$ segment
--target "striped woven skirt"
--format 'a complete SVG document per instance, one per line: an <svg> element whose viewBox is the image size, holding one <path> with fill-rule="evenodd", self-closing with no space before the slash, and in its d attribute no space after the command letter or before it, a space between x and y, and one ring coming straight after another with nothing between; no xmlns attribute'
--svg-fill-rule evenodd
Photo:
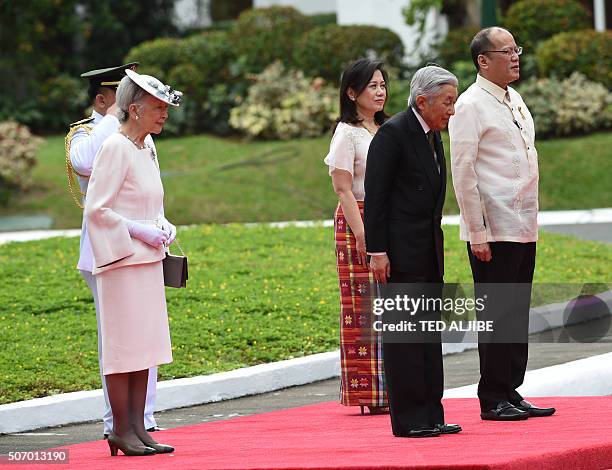
<svg viewBox="0 0 612 470"><path fill-rule="evenodd" d="M381 338L371 328L371 309L365 306L370 297L370 274L367 267L358 263L356 248L356 240L347 223L340 205L338 205L334 216L336 257L340 291L340 341L341 363L341 404L349 406L366 406L375 407L388 406L383 369ZM358 201L359 208L363 220L363 201Z"/></svg>

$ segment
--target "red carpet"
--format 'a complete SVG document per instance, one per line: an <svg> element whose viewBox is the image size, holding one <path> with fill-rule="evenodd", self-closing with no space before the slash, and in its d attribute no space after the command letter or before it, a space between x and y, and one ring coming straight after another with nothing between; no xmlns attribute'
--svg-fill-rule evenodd
<svg viewBox="0 0 612 470"><path fill-rule="evenodd" d="M445 401L447 422L463 425L463 433L426 439L392 438L388 416L359 416L357 408L348 408L335 403L326 403L174 429L154 434L159 441L175 445L176 454L141 457L110 456L106 442L100 441L68 446L70 461L69 465L3 465L7 469L39 468L49 470L64 468L89 470L110 469L172 468L176 470L199 469L389 469L494 469L515 470L612 469L612 397L556 397L536 399L535 403L557 406L557 415L511 423L483 422L479 419L477 401L473 399L450 399Z"/></svg>

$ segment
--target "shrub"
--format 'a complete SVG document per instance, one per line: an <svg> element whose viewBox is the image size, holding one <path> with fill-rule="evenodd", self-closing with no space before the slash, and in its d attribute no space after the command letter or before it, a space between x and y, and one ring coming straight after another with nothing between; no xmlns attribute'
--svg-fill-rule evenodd
<svg viewBox="0 0 612 470"><path fill-rule="evenodd" d="M339 83L342 71L347 64L353 60L363 57L377 58L385 62L388 69L401 66L404 51L403 44L398 35L388 29L371 26L351 26L328 25L315 28L305 34L299 42L294 53L294 58L296 66L310 76L319 76L333 83Z"/></svg>
<svg viewBox="0 0 612 470"><path fill-rule="evenodd" d="M309 17L302 14L292 7L285 7L275 6L273 7L247 10L240 15L231 34L231 40L238 56L242 56L245 68L249 72L258 73L274 61L279 60L288 66L292 65L292 52L298 39L308 30L315 25Z"/></svg>
<svg viewBox="0 0 612 470"><path fill-rule="evenodd" d="M255 77L255 82L249 89L247 97L239 106L231 110L229 124L251 137L285 140L298 137L312 137L319 136L329 129L336 114L336 90L328 86L319 78L312 80L305 77L302 71L288 70L279 62L275 62L266 68L262 73Z"/></svg>
<svg viewBox="0 0 612 470"><path fill-rule="evenodd" d="M337 24L337 13L321 13L319 14L310 15L310 19L312 20L314 26L322 26L330 24Z"/></svg>
<svg viewBox="0 0 612 470"><path fill-rule="evenodd" d="M523 46L529 52L535 52L538 43L560 32L574 31L587 28L591 25L589 11L577 0L520 0L512 5L508 9L504 24L513 34L518 44Z"/></svg>
<svg viewBox="0 0 612 470"><path fill-rule="evenodd" d="M202 72L200 79L205 84L213 84L224 81L230 78L230 64L235 58L235 54L231 45L228 40L228 36L227 32L217 31L215 32L207 32L189 37L183 40L183 50L187 59L186 62L192 64Z"/></svg>
<svg viewBox="0 0 612 470"><path fill-rule="evenodd" d="M407 101L410 89L410 80L391 80L387 87L387 100L385 106L385 112L390 116L407 109Z"/></svg>
<svg viewBox="0 0 612 470"><path fill-rule="evenodd" d="M561 33L542 43L537 53L540 71L544 77L553 74L562 77L566 77L578 70L592 80L602 83L608 88L612 88L612 69L609 65L612 61L612 31L598 32L590 30Z"/></svg>
<svg viewBox="0 0 612 470"><path fill-rule="evenodd" d="M236 58L232 48L228 41L226 32L217 31L198 34L182 40L181 47L188 60L172 68L168 75L168 82L174 87L182 91L185 95L184 108L182 112L183 119L180 123L179 129L191 132L211 130L218 133L226 133L229 129L227 122L230 110L235 104L235 88L245 90L246 84L241 76L234 76L232 65ZM220 95L218 91L220 86L228 92Z"/></svg>
<svg viewBox="0 0 612 470"><path fill-rule="evenodd" d="M8 201L11 192L21 188L22 189L26 188L30 182L31 169L36 164L36 151L38 147L42 142L40 138L32 135L27 127L19 124L13 121L0 122L0 205L5 205Z"/></svg>
<svg viewBox="0 0 612 470"><path fill-rule="evenodd" d="M464 27L449 31L447 35L438 46L438 57L444 66L450 66L458 61L470 61L474 70L476 70L471 59L470 47L469 46L474 36L479 30L479 28L473 27Z"/></svg>
<svg viewBox="0 0 612 470"><path fill-rule="evenodd" d="M163 82L167 82L168 75L172 68L182 63L188 62L190 59L185 49L183 39L171 38L161 38L144 42L131 49L126 56L124 60L126 63L131 62L139 62L138 73L140 73L154 76Z"/></svg>
<svg viewBox="0 0 612 470"><path fill-rule="evenodd" d="M459 82L458 87L458 93L460 94L464 92L468 87L474 83L476 79L477 71L472 61L470 60L468 61L458 61L452 64L450 71L455 74Z"/></svg>
<svg viewBox="0 0 612 470"><path fill-rule="evenodd" d="M210 130L219 133L226 133L229 129L228 122L230 109L234 106L237 95L246 93L247 84L242 75L242 69L236 66L236 55L225 31L209 31L181 39L161 39L144 43L131 50L125 60L139 60L146 65L139 67L139 72L153 75L184 93L185 98L180 108L172 111L172 116L164 130L164 135L175 135L184 132L198 132Z"/></svg>
<svg viewBox="0 0 612 470"><path fill-rule="evenodd" d="M575 71L570 77L562 80L555 78L531 79L520 85L518 89L534 117L535 125L538 136L548 137L590 133L598 130L609 129L612 125L612 94L601 84L590 81L583 75Z"/></svg>
<svg viewBox="0 0 612 470"><path fill-rule="evenodd" d="M524 53L520 56L520 81L524 81L530 78L539 76L539 67L537 58L536 54Z"/></svg>

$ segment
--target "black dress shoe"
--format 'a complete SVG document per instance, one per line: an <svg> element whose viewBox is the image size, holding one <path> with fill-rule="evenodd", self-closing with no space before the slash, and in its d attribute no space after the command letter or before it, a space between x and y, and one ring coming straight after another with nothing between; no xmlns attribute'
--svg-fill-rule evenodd
<svg viewBox="0 0 612 470"><path fill-rule="evenodd" d="M529 413L526 411L520 410L507 401L500 401L496 407L490 410L481 412L480 416L482 420L507 421L525 420L529 417Z"/></svg>
<svg viewBox="0 0 612 470"><path fill-rule="evenodd" d="M107 440L109 435L108 433L104 433L103 435L103 439L106 440Z"/></svg>
<svg viewBox="0 0 612 470"><path fill-rule="evenodd" d="M406 434L396 435L396 437L422 438L429 437L435 437L440 436L440 432L437 428L426 426L419 426L409 430Z"/></svg>
<svg viewBox="0 0 612 470"><path fill-rule="evenodd" d="M456 424L438 424L434 427L441 433L439 434L452 434L461 432L462 430L461 426Z"/></svg>
<svg viewBox="0 0 612 470"><path fill-rule="evenodd" d="M555 413L556 409L552 407L548 408L540 408L535 406L526 400L522 400L519 404L513 405L519 410L527 412L529 415L529 417L541 417L550 416Z"/></svg>

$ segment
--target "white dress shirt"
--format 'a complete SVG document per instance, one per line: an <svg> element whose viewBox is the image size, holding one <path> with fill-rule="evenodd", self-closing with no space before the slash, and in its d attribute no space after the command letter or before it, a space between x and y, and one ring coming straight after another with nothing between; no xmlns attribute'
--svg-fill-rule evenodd
<svg viewBox="0 0 612 470"><path fill-rule="evenodd" d="M86 195L95 157L105 139L119 130L120 124L118 120L115 116L108 114L104 116L98 113L94 110L92 114L94 120L88 124L93 126L92 131L88 133L85 129L80 128L73 134L70 145L70 157L71 163L74 169L78 174L78 180L81 192ZM85 219L83 219L80 243L80 254L77 269L92 272L93 270L93 254L87 230ZM155 150L153 140L149 134L144 142Z"/></svg>
<svg viewBox="0 0 612 470"><path fill-rule="evenodd" d="M460 238L473 244L499 241L532 242L537 240L538 184L538 163L535 145L535 131L533 118L518 92L510 87L505 90L479 75L476 80L459 98L456 104L455 113L449 123L451 162L454 189L460 210Z"/></svg>

